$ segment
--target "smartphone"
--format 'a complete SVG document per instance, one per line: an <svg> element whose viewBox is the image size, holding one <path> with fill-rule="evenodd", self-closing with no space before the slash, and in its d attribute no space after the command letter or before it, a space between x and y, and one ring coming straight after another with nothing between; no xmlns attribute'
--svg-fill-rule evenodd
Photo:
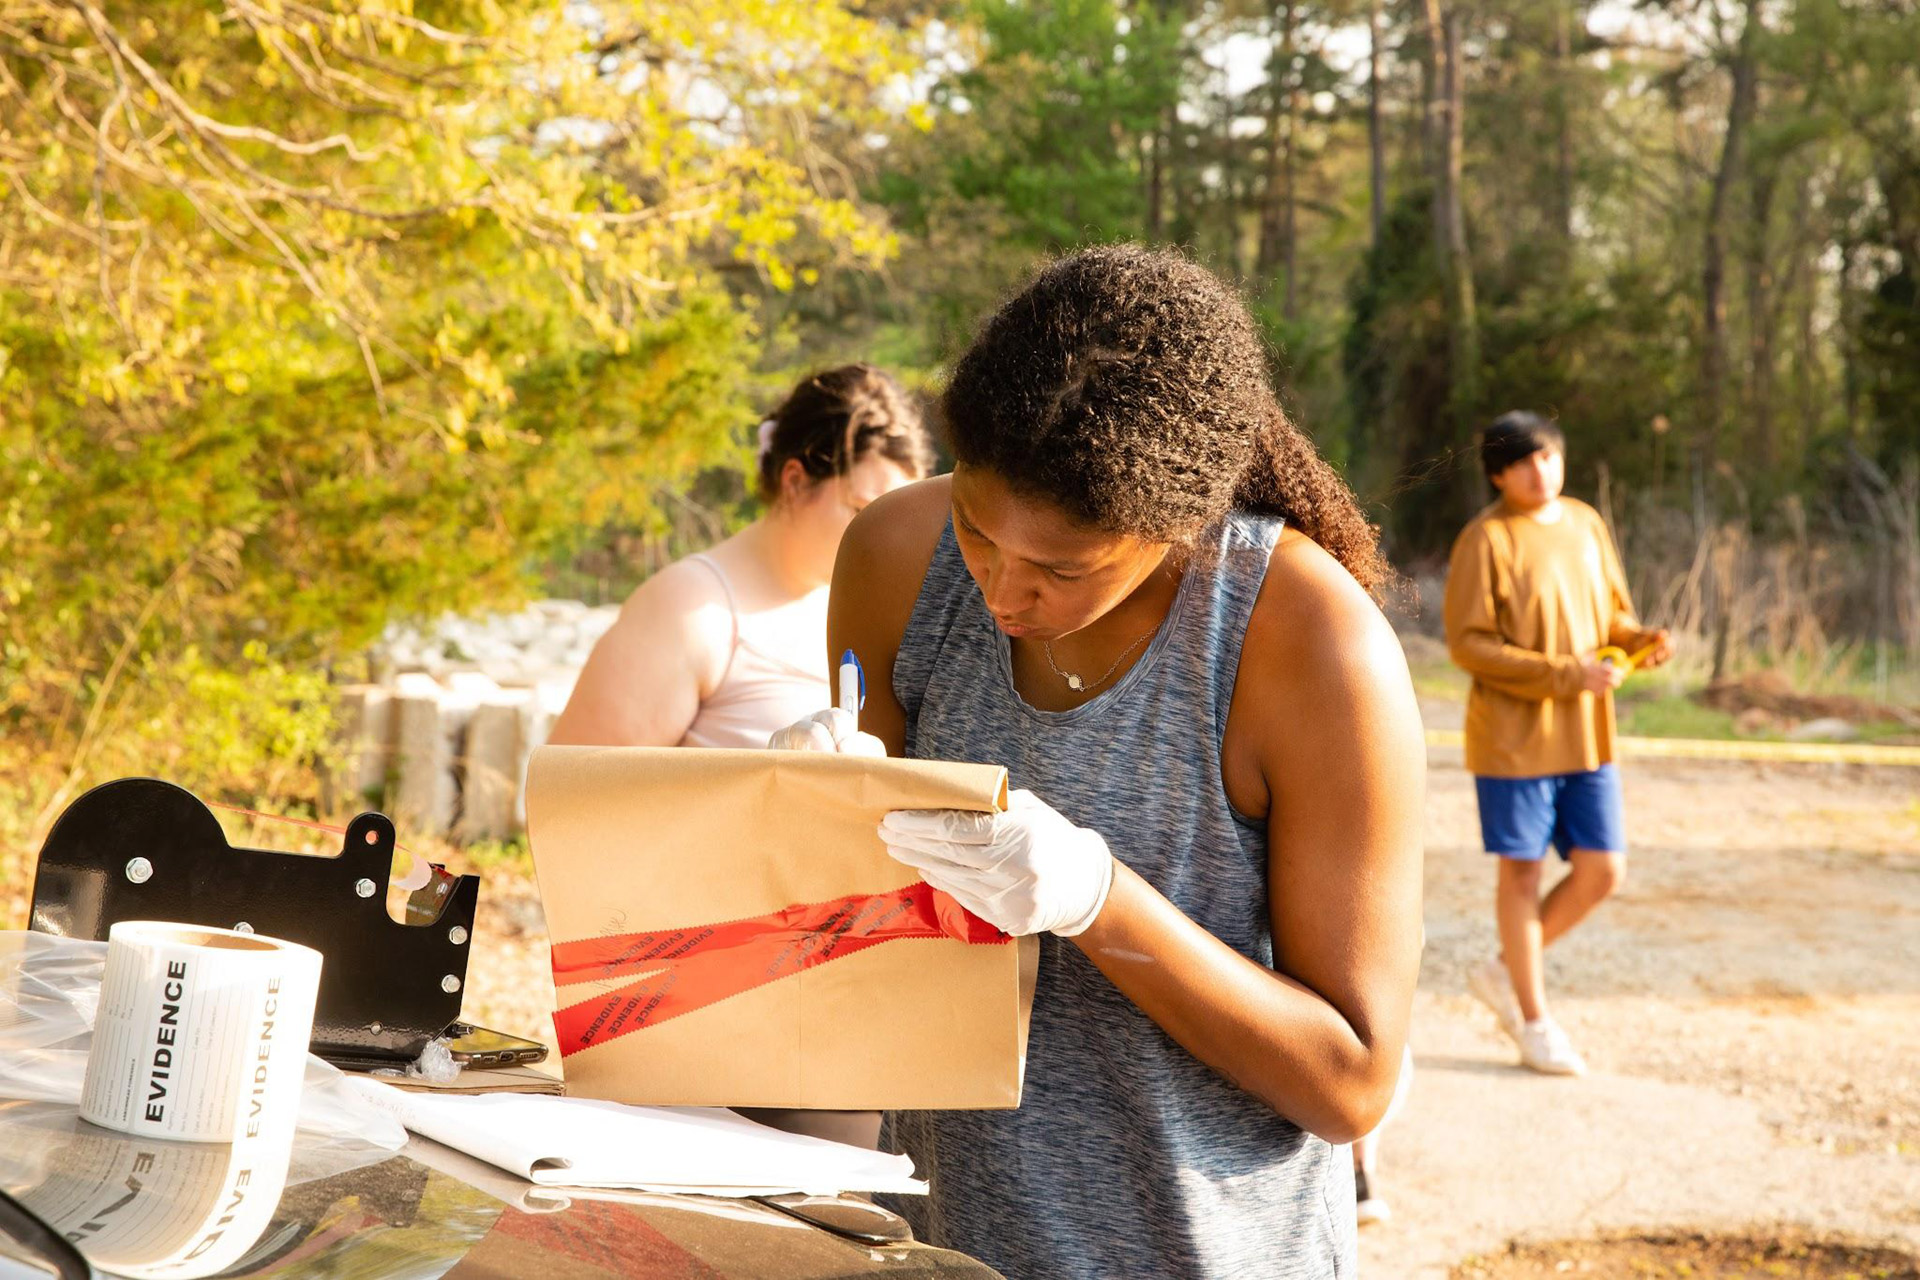
<svg viewBox="0 0 1920 1280"><path fill-rule="evenodd" d="M547 1047L541 1043L457 1021L447 1028L448 1047L454 1060L469 1068L500 1067L540 1063L547 1055Z"/></svg>

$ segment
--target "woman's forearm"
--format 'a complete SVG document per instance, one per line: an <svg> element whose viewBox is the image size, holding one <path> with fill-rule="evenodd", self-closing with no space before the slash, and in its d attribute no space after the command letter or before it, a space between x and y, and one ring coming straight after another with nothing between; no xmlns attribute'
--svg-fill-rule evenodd
<svg viewBox="0 0 1920 1280"><path fill-rule="evenodd" d="M1403 1046L1364 1039L1332 1004L1299 982L1249 960L1206 931L1124 864L1116 863L1113 888L1094 925L1072 940L1125 995L1195 1057L1299 1126L1333 1143L1349 1142L1374 1128L1390 1100Z"/></svg>

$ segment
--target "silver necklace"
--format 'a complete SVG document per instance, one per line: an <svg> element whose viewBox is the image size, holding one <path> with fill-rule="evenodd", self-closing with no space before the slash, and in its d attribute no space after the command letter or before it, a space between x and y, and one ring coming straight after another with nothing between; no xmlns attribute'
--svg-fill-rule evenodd
<svg viewBox="0 0 1920 1280"><path fill-rule="evenodd" d="M1153 627L1134 640L1114 661L1103 675L1089 683L1081 675L1063 670L1056 664L1051 651L1050 641L1043 641L1043 651L1051 670L1065 681L1069 689L1077 693L1097 687L1106 682L1129 655L1158 630L1160 623Z"/></svg>

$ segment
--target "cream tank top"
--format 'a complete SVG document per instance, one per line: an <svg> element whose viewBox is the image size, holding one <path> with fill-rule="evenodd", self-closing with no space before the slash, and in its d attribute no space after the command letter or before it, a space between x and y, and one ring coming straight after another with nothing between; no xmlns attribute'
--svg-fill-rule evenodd
<svg viewBox="0 0 1920 1280"><path fill-rule="evenodd" d="M701 553L687 559L701 564L716 577L726 597L732 620L732 637L727 665L715 690L701 705L679 746L764 749L772 733L832 704L825 649L828 588L824 586L787 605L743 616L729 579L717 563Z"/></svg>

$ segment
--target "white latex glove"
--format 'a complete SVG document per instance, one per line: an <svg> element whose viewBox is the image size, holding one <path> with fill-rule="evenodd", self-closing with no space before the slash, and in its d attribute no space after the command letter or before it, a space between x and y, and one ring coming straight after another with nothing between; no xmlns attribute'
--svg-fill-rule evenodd
<svg viewBox="0 0 1920 1280"><path fill-rule="evenodd" d="M877 737L857 730L857 722L853 714L841 708L827 708L777 731L769 738L769 749L806 750L885 758L885 745Z"/></svg>
<svg viewBox="0 0 1920 1280"><path fill-rule="evenodd" d="M891 857L921 871L927 883L955 898L962 906L1011 935L1020 936L1049 931L1068 938L1087 930L1103 908L1113 883L1114 860L1103 838L1095 831L1077 826L1028 790L1012 792L1007 813L991 814L958 810L898 810L887 814L879 829Z"/></svg>

